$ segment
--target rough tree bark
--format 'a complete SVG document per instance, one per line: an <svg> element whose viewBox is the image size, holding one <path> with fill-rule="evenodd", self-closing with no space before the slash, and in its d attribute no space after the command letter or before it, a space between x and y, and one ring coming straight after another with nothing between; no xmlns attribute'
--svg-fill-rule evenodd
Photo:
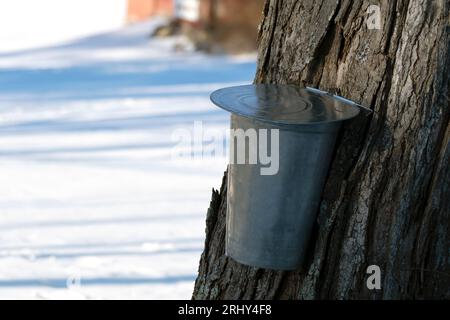
<svg viewBox="0 0 450 320"><path fill-rule="evenodd" d="M194 299L330 299L450 298L450 189L449 65L449 0L352 1L348 0L268 0L265 7L259 37L259 55L255 83L285 83L312 86L333 91L372 108L375 112L371 117L363 117L346 124L340 136L324 192L306 264L297 271L279 272L243 266L224 256L226 196L226 174L220 191L214 191L207 217L206 242L193 295ZM373 264L380 266L382 274L382 290L368 291L366 284L366 267ZM367 28L367 9L370 4L381 5L381 31Z"/></svg>

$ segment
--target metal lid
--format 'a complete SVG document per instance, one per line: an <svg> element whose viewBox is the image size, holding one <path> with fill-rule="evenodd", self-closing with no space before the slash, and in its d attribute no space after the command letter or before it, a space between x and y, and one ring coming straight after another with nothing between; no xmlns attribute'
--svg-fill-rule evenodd
<svg viewBox="0 0 450 320"><path fill-rule="evenodd" d="M351 101L338 96L334 96L326 92L311 88L304 88L292 85L259 84L257 85L249 85L230 87L217 90L211 94L211 99L214 104L226 110L241 116L256 119L262 121L279 124L315 124L342 121L353 118L359 114L360 110L359 105Z"/></svg>

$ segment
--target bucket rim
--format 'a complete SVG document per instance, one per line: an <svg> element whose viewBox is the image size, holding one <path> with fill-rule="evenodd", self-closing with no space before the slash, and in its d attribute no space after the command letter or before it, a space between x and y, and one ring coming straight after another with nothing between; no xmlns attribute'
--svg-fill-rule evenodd
<svg viewBox="0 0 450 320"><path fill-rule="evenodd" d="M209 96L213 104L233 114L271 124L285 126L293 126L331 124L352 119L359 115L361 110L360 105L350 100L313 88L282 84L252 84L227 87L216 90Z"/></svg>

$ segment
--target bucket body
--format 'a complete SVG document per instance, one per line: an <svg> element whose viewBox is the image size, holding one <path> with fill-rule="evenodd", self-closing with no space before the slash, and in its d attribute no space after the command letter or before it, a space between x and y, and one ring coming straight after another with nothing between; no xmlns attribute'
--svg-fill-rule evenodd
<svg viewBox="0 0 450 320"><path fill-rule="evenodd" d="M271 175L261 175L261 169L268 166L262 164L236 163L236 159L230 159L228 183L226 234L226 255L243 264L269 269L284 270L296 269L303 263L311 234L319 207L322 191L327 174L341 122L293 125L274 124L234 114L231 114L231 129L257 129L267 129L269 142L272 129L279 129L279 142L278 173ZM236 144L231 143L231 155L237 155Z"/></svg>

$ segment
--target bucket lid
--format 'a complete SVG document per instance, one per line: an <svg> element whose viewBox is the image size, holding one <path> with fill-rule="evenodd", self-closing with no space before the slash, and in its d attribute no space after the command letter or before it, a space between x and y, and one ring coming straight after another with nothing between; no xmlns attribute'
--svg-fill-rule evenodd
<svg viewBox="0 0 450 320"><path fill-rule="evenodd" d="M292 85L264 84L252 85L237 86L220 89L211 93L211 101L221 108L238 115L263 121L278 124L316 124L342 121L353 118L359 114L360 110L359 105L347 99L337 96L312 88L304 88Z"/></svg>

